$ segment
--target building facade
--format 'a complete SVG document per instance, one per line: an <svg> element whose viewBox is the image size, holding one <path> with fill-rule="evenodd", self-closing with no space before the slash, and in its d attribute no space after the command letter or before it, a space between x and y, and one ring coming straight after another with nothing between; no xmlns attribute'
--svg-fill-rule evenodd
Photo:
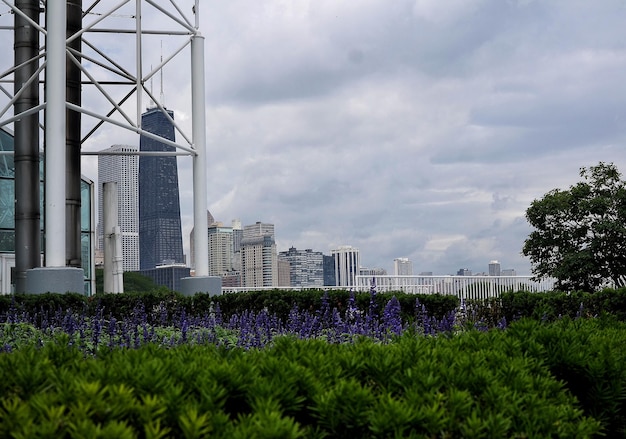
<svg viewBox="0 0 626 439"><path fill-rule="evenodd" d="M334 266L336 285L339 286L352 287L356 285L356 276L360 274L360 253L357 248L350 246L340 246L337 248L330 251L334 259Z"/></svg>
<svg viewBox="0 0 626 439"><path fill-rule="evenodd" d="M118 223L121 230L123 261L123 271L136 271L140 269L139 235L139 200L138 183L139 157L132 154L138 151L137 146L123 145L114 145L101 152L112 153L120 153L120 155L98 155L98 249L103 250L103 232L104 212L103 199L104 195L103 187L104 183L116 182L118 191Z"/></svg>
<svg viewBox="0 0 626 439"><path fill-rule="evenodd" d="M323 286L336 286L335 270L334 257L331 255L323 255Z"/></svg>
<svg viewBox="0 0 626 439"><path fill-rule="evenodd" d="M280 260L288 261L290 265L290 285L294 287L317 288L324 286L324 278L323 255L321 252L316 252L311 249L299 250L292 246L289 250L280 252L278 256Z"/></svg>
<svg viewBox="0 0 626 439"><path fill-rule="evenodd" d="M383 276L388 274L386 270L386 269L380 267L374 268L360 267L359 271L359 275L364 276Z"/></svg>
<svg viewBox="0 0 626 439"><path fill-rule="evenodd" d="M412 262L407 258L394 258L394 275L399 276L409 276L413 275L413 271Z"/></svg>
<svg viewBox="0 0 626 439"><path fill-rule="evenodd" d="M176 156L140 156L139 161L139 228L140 262L141 269L152 269L166 261L170 263L185 264L183 249L178 181L177 162ZM172 141L175 140L174 126L166 116L157 108L152 108L142 115L142 129ZM141 135L140 140L140 152L174 152L175 148L157 140ZM173 119L173 111L168 111L169 116Z"/></svg>
<svg viewBox="0 0 626 439"><path fill-rule="evenodd" d="M243 235L241 243L241 281L242 287L274 287L278 286L278 260L277 256L274 232L274 225L260 222L254 224L245 226L243 230Z"/></svg>
<svg viewBox="0 0 626 439"><path fill-rule="evenodd" d="M232 227L223 226L221 222L211 224L208 229L209 266L209 276L223 276L233 271L233 231Z"/></svg>
<svg viewBox="0 0 626 439"><path fill-rule="evenodd" d="M488 269L489 276L500 276L501 274L501 267L500 263L496 260L493 260L489 262Z"/></svg>

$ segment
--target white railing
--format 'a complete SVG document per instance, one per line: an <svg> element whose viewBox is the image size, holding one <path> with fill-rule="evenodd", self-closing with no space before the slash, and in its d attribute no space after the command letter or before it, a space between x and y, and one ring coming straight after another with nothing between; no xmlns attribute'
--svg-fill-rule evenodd
<svg viewBox="0 0 626 439"><path fill-rule="evenodd" d="M533 292L550 291L554 289L555 279L536 281L529 276L403 276L385 275L383 276L356 276L357 286L354 288L358 291L367 291L375 284L377 292L399 291L416 294L432 294L455 295L462 299L484 299L499 296L502 292L523 290Z"/></svg>
<svg viewBox="0 0 626 439"><path fill-rule="evenodd" d="M289 290L298 291L314 289L325 290L353 290L359 292L369 291L373 282L378 292L400 291L413 294L432 294L455 295L462 299L484 299L499 296L502 292L523 290L533 292L550 291L554 289L555 279L550 279L535 281L529 276L410 276L377 275L373 276L356 276L356 286L292 287L222 287L223 294L251 291Z"/></svg>

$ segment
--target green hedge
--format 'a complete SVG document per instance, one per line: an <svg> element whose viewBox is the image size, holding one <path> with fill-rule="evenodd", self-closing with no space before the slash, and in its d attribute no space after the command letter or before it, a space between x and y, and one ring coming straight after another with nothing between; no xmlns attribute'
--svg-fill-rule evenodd
<svg viewBox="0 0 626 439"><path fill-rule="evenodd" d="M578 317L598 316L604 314L609 314L621 321L626 321L626 288L616 289L608 288L595 293L589 293L580 291L568 293L556 291L539 293L533 292L509 292L501 294L501 306L503 315L510 321L526 317L542 320L552 320L566 316L573 318Z"/></svg>
<svg viewBox="0 0 626 439"><path fill-rule="evenodd" d="M175 292L157 291L141 293L135 292L120 294L98 294L89 298L78 294L55 294L0 296L0 315L7 315L13 307L17 312L41 316L69 309L79 313L94 314L98 308L106 316L110 315L119 320L130 318L140 310L158 321L161 314L172 318L183 311L189 315L202 316L216 309L218 304L225 319L234 314L249 311L258 312L265 309L286 321L291 310L296 306L301 310L315 311L321 308L323 295L328 294L328 303L331 310L335 306L342 314L348 305L351 293L347 291L331 291L313 290L297 291L274 290L268 291L245 292L218 296L203 294L187 297ZM412 320L415 314L416 298L426 309L428 314L440 319L458 306L459 300L454 296L432 295L416 295L396 292L375 295L375 305L377 312L381 313L388 301L395 295L400 304L403 320L408 321ZM356 306L363 310L368 310L371 296L369 292L355 293Z"/></svg>
<svg viewBox="0 0 626 439"><path fill-rule="evenodd" d="M618 409L599 407L610 392L582 404L588 412L590 404L598 405L594 413L602 423L586 414L568 388L582 374L566 375L570 368L592 371L599 387L623 385L624 361L608 348L623 340L626 330L622 325L608 336L597 335L598 328L582 322L579 327L552 326L521 322L508 331L467 332L451 338L405 336L386 346L364 339L353 344L333 345L318 340L302 341L282 338L271 348L258 351L222 350L205 346L183 346L170 350L147 346L140 349L103 352L98 358L85 358L78 350L67 347L67 338L39 349L27 348L0 356L0 437L187 437L248 438L252 437L373 438L406 437L528 437L583 438L622 431L609 429L623 413ZM597 343L588 353L567 356L559 365L563 382L556 379L550 351L565 334L565 340L584 350L587 345L575 343L587 338Z"/></svg>
<svg viewBox="0 0 626 439"><path fill-rule="evenodd" d="M5 316L12 312L42 315L68 309L91 315L99 308L106 316L111 315L119 319L128 319L141 308L154 319L158 319L160 314L173 318L183 311L189 315L203 316L219 306L225 318L244 311L259 311L265 308L285 321L294 304L301 310L317 311L321 308L324 291L318 290L292 291L279 290L236 293L219 296L200 294L190 297L164 290L147 292L133 292L121 294L98 294L89 298L76 294L56 294L0 296L0 316ZM469 321L481 321L489 327L496 326L503 317L509 322L526 317L550 321L563 317L585 317L609 314L621 321L626 321L626 288L616 289L607 289L594 293L578 292L566 293L557 291L540 293L523 291L502 293L500 297L482 301L474 300L466 302ZM413 294L393 292L376 294L375 307L380 313L388 301L394 296L399 300L404 322L414 319L416 299L424 306L428 314L439 319L455 310L461 304L456 296ZM335 307L341 312L345 311L350 299L350 291L327 291L329 307ZM367 292L355 294L356 305L363 310L369 309L371 295Z"/></svg>

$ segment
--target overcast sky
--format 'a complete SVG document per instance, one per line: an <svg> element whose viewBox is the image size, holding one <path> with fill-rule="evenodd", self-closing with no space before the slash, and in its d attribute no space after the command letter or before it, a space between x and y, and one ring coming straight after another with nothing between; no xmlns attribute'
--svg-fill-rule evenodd
<svg viewBox="0 0 626 439"><path fill-rule="evenodd" d="M565 189L580 180L579 168L612 161L626 173L626 0L358 0L201 0L200 18L205 44L208 192L208 208L216 219L227 224L237 217L245 225L260 221L274 223L278 250L310 248L327 254L339 244L359 247L363 266L385 268L392 275L394 257L410 257L415 273L454 274L460 267L483 273L493 258L520 274L530 274L530 263L520 252L530 229L524 214L530 203L555 187ZM182 123L189 120L189 99L179 63L164 67L164 101ZM192 220L190 180L191 159L179 158L184 241L187 250ZM117 138L106 131L90 139L90 149L104 149L112 143L138 143L138 138L125 134ZM84 159L83 173L97 181L95 160ZM157 43L146 54L159 64ZM177 47L173 40L163 40L164 51ZM117 47L121 56L133 46ZM146 6L146 25L151 24Z"/></svg>

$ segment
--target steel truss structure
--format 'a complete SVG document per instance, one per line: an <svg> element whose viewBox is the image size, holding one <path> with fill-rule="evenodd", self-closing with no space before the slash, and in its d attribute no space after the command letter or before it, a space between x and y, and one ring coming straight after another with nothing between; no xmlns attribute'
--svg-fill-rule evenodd
<svg viewBox="0 0 626 439"><path fill-rule="evenodd" d="M0 30L14 30L17 39L19 29L34 30L46 42L30 52L29 57L0 73L0 91L9 101L0 107L0 127L15 125L32 118L44 133L45 175L45 236L44 267L66 267L72 263L69 234L80 226L66 205L71 198L68 180L80 173L80 157L69 158L72 141L78 142L79 156L99 154L81 148L105 126L119 128L157 140L176 149L174 153L162 153L191 156L193 161L193 194L194 226L199 230L207 230L206 154L204 62L204 38L200 32L200 0L122 0L113 5L111 1L92 0L85 6L86 0L47 1L29 0L0 0L8 9L9 14L0 12L0 25L4 17L14 16L13 26L0 26ZM169 115L161 99L153 95L152 82L165 66L170 65L183 54L190 59L189 69L191 133ZM178 141L174 142L143 130L141 126L141 115L144 110L144 96L165 115L174 126ZM160 63L147 69L144 57L147 37L183 41L164 57L161 49ZM134 41L134 66L126 65L105 47L108 35L128 36ZM196 251L196 276L208 276L208 236L197 232L193 237ZM81 86L93 88L106 104L91 108L81 102ZM30 98L28 105L20 105L26 95L43 86L43 100ZM80 139L70 139L68 133L79 124ZM71 82L79 78L78 96L72 96ZM96 122L90 127L77 118L73 114L84 116ZM16 244L16 270L20 252L26 251ZM38 19L39 12L45 15L45 25L41 25ZM16 157L20 139L16 130ZM10 83L14 85L13 93L6 87ZM16 210L16 235L19 218ZM16 61L19 46L15 42ZM143 22L149 16L149 27ZM174 69L181 70L180 63Z"/></svg>

